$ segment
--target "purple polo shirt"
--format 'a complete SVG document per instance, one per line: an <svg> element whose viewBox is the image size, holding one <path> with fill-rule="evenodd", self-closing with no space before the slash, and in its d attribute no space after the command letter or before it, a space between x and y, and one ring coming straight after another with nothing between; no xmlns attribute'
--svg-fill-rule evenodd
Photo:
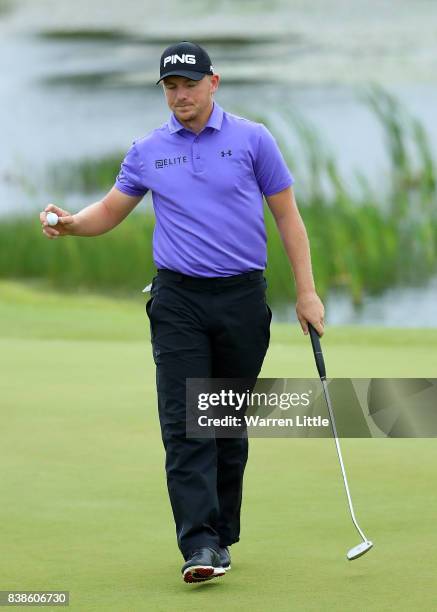
<svg viewBox="0 0 437 612"><path fill-rule="evenodd" d="M281 191L293 184L294 180L273 137L264 125L226 112L214 101L213 110L203 130L198 134L184 128L173 113L168 122L141 138L134 141L123 162L115 183L118 190L132 196L143 196L151 189L156 221L153 238L153 256L156 267L170 269L192 276L208 277L215 276L228 276L265 268L267 262L266 239L263 208L263 195L268 196Z"/></svg>

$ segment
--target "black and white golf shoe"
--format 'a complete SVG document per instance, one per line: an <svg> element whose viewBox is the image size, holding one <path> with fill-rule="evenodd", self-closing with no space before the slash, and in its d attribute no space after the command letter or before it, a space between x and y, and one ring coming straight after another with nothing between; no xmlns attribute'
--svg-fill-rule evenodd
<svg viewBox="0 0 437 612"><path fill-rule="evenodd" d="M214 549L206 547L203 547L190 554L190 557L183 566L181 571L182 571L183 578L186 583L202 582L225 575L225 569L222 567L219 554Z"/></svg>

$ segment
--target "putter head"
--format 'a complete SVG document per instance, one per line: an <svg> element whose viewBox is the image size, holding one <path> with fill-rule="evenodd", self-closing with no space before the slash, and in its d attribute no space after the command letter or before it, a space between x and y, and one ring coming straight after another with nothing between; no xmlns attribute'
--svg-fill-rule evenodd
<svg viewBox="0 0 437 612"><path fill-rule="evenodd" d="M373 543L370 541L363 541L358 545L349 550L347 554L347 559L350 560L354 560L365 554L367 552L373 547Z"/></svg>

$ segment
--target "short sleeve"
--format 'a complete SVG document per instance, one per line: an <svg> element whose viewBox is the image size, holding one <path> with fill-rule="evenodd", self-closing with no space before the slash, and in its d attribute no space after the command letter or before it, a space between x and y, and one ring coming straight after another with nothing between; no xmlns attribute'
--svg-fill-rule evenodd
<svg viewBox="0 0 437 612"><path fill-rule="evenodd" d="M147 193L148 189L143 182L141 170L141 163L135 142L134 140L121 165L120 171L116 179L115 186L122 192L132 196L143 196Z"/></svg>
<svg viewBox="0 0 437 612"><path fill-rule="evenodd" d="M256 178L261 191L266 196L275 194L290 186L294 183L294 178L289 170L281 152L275 139L267 128L263 124L259 124L259 141L257 153L254 165L254 169Z"/></svg>

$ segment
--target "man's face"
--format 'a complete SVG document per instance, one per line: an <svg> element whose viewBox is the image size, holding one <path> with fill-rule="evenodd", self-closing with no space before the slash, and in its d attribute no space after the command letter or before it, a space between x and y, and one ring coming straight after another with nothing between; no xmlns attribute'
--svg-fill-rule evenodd
<svg viewBox="0 0 437 612"><path fill-rule="evenodd" d="M206 75L200 81L192 80L188 78L180 76L172 76L166 77L163 81L163 86L169 108L173 111L177 118L182 121L191 121L202 115L202 114L210 105L212 97L218 86L219 79L219 75Z"/></svg>

